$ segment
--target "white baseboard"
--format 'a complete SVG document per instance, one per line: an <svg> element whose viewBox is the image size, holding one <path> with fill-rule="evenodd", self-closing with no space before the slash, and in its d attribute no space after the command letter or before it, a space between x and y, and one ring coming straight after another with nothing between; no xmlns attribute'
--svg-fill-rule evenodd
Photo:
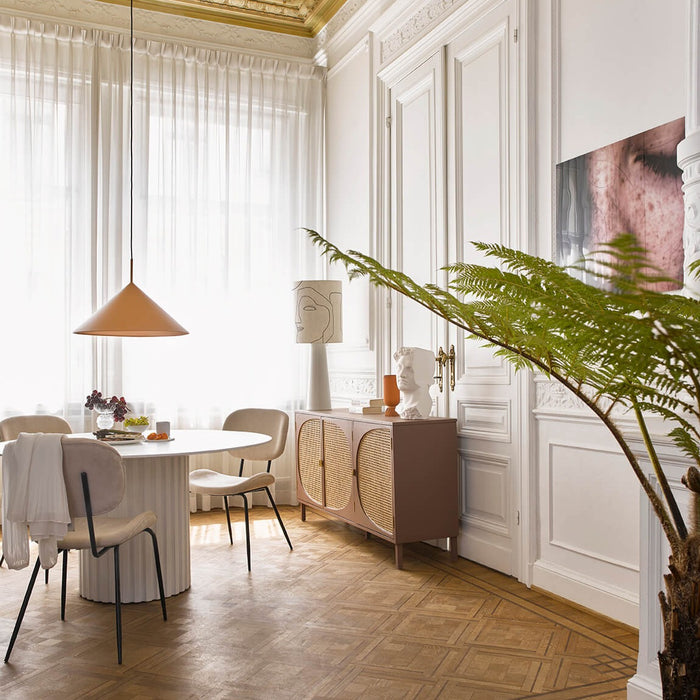
<svg viewBox="0 0 700 700"><path fill-rule="evenodd" d="M601 614L628 625L639 628L639 597L629 591L607 585L600 581L584 577L577 572L556 565L549 562L537 561L532 570L532 585L574 602Z"/></svg>
<svg viewBox="0 0 700 700"><path fill-rule="evenodd" d="M628 682L627 689L627 700L661 700L662 696L662 690L659 682L654 682L637 674Z"/></svg>
<svg viewBox="0 0 700 700"><path fill-rule="evenodd" d="M458 537L458 552L459 556L478 563L501 572L508 574L512 574L512 555L510 550L475 536L469 532L465 532L463 528Z"/></svg>

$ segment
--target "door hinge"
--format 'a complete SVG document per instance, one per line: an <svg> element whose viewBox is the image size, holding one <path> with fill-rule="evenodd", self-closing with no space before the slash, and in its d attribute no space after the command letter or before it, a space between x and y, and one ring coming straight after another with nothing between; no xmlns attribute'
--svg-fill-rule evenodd
<svg viewBox="0 0 700 700"><path fill-rule="evenodd" d="M392 119L389 115L385 120L385 124L386 128L391 128Z"/></svg>
<svg viewBox="0 0 700 700"><path fill-rule="evenodd" d="M519 526L520 524L520 510L516 511L516 525Z"/></svg>
<svg viewBox="0 0 700 700"><path fill-rule="evenodd" d="M518 30L516 27L513 32L513 39L514 43L517 43L518 39Z"/></svg>

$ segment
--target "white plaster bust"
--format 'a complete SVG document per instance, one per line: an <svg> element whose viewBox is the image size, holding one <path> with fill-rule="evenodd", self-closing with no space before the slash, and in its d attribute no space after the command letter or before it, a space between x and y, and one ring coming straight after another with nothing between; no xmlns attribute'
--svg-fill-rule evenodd
<svg viewBox="0 0 700 700"><path fill-rule="evenodd" d="M397 383L402 395L402 401L398 409L399 415L405 419L415 419L428 417L432 407L432 400L429 393L429 388L434 382L434 375L435 357L433 351L412 347L401 347L394 354L394 359L397 364Z"/></svg>

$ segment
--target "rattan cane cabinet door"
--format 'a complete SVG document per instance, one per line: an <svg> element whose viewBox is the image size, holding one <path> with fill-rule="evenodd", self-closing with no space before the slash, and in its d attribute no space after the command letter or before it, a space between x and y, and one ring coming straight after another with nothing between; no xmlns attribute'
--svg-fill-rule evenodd
<svg viewBox="0 0 700 700"><path fill-rule="evenodd" d="M357 449L357 474L359 499L364 512L375 525L391 535L394 531L393 496L394 490L392 460L392 437L391 430L387 428L370 429L362 436Z"/></svg>
<svg viewBox="0 0 700 700"><path fill-rule="evenodd" d="M303 423L299 429L298 450L297 461L299 478L303 488L309 498L319 504L323 504L322 457L322 421L317 418L311 418Z"/></svg>
<svg viewBox="0 0 700 700"><path fill-rule="evenodd" d="M323 420L323 453L325 476L325 506L335 510L340 510L348 506L351 497L353 481L353 464L350 440L345 431L337 423Z"/></svg>

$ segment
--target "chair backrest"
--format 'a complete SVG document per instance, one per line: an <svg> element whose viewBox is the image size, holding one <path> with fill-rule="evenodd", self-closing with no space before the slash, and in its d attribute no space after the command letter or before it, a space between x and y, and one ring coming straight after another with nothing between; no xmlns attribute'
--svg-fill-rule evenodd
<svg viewBox="0 0 700 700"><path fill-rule="evenodd" d="M63 471L71 517L86 517L86 511L81 476L82 471L87 473L93 516L111 512L123 499L125 487L125 477L120 453L113 447L90 438L76 438L62 438L63 458Z"/></svg>
<svg viewBox="0 0 700 700"><path fill-rule="evenodd" d="M266 434L271 436L271 441L261 445L230 450L230 454L241 459L267 461L276 459L284 452L287 436L289 421L288 415L283 410L252 408L234 411L226 419L223 426L223 430L236 430Z"/></svg>
<svg viewBox="0 0 700 700"><path fill-rule="evenodd" d="M0 421L0 441L5 441L14 440L18 437L20 432L33 433L56 433L69 434L72 432L70 424L61 417L50 415L38 415L31 415L13 416Z"/></svg>

